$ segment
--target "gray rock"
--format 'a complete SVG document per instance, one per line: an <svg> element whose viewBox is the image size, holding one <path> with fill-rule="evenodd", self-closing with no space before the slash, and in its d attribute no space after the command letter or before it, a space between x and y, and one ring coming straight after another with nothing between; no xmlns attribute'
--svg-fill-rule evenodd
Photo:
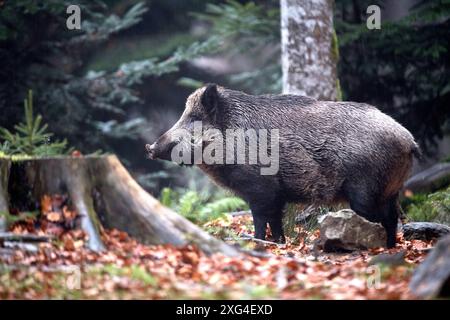
<svg viewBox="0 0 450 320"><path fill-rule="evenodd" d="M431 222L412 222L403 225L402 229L404 238L407 240L417 239L418 240L430 240L439 238L445 235L450 234L450 227L442 224Z"/></svg>
<svg viewBox="0 0 450 320"><path fill-rule="evenodd" d="M439 240L435 247L429 255L418 267L414 272L410 284L411 292L418 297L425 298L450 297L450 235L449 235Z"/></svg>
<svg viewBox="0 0 450 320"><path fill-rule="evenodd" d="M362 249L366 249L385 246L387 238L385 229L380 224L370 222L358 215L353 211L349 209L344 209L337 212L331 212L319 218L320 230L320 244L325 252L341 251L352 251Z"/></svg>

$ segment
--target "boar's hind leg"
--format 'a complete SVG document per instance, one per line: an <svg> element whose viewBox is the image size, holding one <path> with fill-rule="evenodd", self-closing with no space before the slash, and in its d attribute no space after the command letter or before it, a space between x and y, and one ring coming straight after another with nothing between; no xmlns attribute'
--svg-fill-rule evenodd
<svg viewBox="0 0 450 320"><path fill-rule="evenodd" d="M381 215L377 212L379 212L379 208L376 204L376 200L367 197L356 193L350 195L349 198L350 208L354 211L359 215L363 217L369 221L378 223L381 222Z"/></svg>
<svg viewBox="0 0 450 320"><path fill-rule="evenodd" d="M369 221L382 224L386 231L387 235L387 247L390 248L395 247L396 239L397 224L399 215L399 208L397 205L397 197L392 198L381 205L378 199L375 197L368 196L369 193L354 192L349 194L349 200L351 209Z"/></svg>
<svg viewBox="0 0 450 320"><path fill-rule="evenodd" d="M387 248L391 248L395 247L396 243L396 238L398 219L400 215L400 208L398 202L398 196L395 196L387 201L385 205L384 205L382 209L383 213L383 217L381 223L385 229L387 234Z"/></svg>
<svg viewBox="0 0 450 320"><path fill-rule="evenodd" d="M269 225L271 229L272 236L275 242L280 243L286 243L283 230L282 213L282 211L281 211L269 219Z"/></svg>

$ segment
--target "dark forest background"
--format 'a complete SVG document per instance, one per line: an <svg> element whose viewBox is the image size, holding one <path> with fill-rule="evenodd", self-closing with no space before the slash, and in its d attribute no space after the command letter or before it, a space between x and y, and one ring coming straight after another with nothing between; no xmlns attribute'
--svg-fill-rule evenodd
<svg viewBox="0 0 450 320"><path fill-rule="evenodd" d="M80 1L82 30L67 30L66 25L68 1L46 1L19 0L0 2L0 126L9 130L24 119L23 101L32 89L34 112L40 114L54 136L49 137L48 144L60 139L67 139L67 144L82 153L103 152L116 153L143 186L158 196L164 186L201 190L212 188L202 174L193 169L179 168L174 165L146 160L144 145L153 141L174 123L183 110L185 100L191 91L207 82L214 82L232 88L256 94L281 92L279 1L204 1L200 0L106 1ZM422 166L444 160L449 151L450 113L450 2L446 0L373 1L335 0L335 26L339 47L339 77L343 99L374 104L406 126L416 137L427 157ZM371 3L382 7L382 30L367 30L366 25L366 9ZM11 152L11 143L0 139L2 153Z"/></svg>

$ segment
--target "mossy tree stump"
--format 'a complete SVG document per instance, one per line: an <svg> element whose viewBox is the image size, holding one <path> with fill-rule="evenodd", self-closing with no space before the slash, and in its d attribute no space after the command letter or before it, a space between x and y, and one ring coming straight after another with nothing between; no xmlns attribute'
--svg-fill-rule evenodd
<svg viewBox="0 0 450 320"><path fill-rule="evenodd" d="M164 244L185 245L191 243L196 245L207 254L219 252L229 255L237 255L237 250L218 240L162 204L139 186L120 162L116 156L112 155L100 156L35 158L28 158L13 160L9 158L0 158L0 212L7 212L12 207L22 210L29 210L37 207L40 199L45 195L60 194L67 194L73 206L81 218L81 227L89 236L88 245L90 249L98 251L104 248L100 235L100 230L103 226L107 228L115 228L125 231L140 241L147 244Z"/></svg>

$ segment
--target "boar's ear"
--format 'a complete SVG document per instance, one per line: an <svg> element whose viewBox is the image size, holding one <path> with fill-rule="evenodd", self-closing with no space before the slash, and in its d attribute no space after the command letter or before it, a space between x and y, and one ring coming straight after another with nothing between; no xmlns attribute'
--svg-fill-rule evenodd
<svg viewBox="0 0 450 320"><path fill-rule="evenodd" d="M205 89L202 95L201 99L201 103L206 110L208 114L215 116L217 109L219 101L219 95L217 89L217 85L215 84L208 84Z"/></svg>

